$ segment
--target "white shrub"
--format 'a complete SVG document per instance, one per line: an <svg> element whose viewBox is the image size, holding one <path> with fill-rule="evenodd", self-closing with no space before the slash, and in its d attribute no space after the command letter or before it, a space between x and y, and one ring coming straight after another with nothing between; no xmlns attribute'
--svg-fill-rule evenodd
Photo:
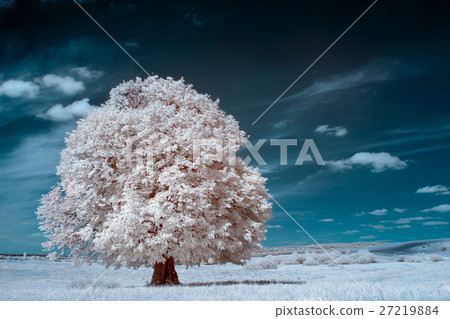
<svg viewBox="0 0 450 319"><path fill-rule="evenodd" d="M424 261L424 256L418 255L416 256L409 256L405 257L405 262L410 262L419 263Z"/></svg>
<svg viewBox="0 0 450 319"><path fill-rule="evenodd" d="M336 262L339 264L352 264L353 262L353 260L350 255L347 255L343 254L343 255L337 258L335 258Z"/></svg>
<svg viewBox="0 0 450 319"><path fill-rule="evenodd" d="M281 258L279 263L282 264L298 264L303 263L303 259L301 258L297 252L294 252L290 255L284 256Z"/></svg>
<svg viewBox="0 0 450 319"><path fill-rule="evenodd" d="M350 255L353 256L355 263L362 264L375 263L376 261L376 256L372 253L371 253L367 250L363 250Z"/></svg>
<svg viewBox="0 0 450 319"><path fill-rule="evenodd" d="M319 265L320 264L318 260L317 259L314 255L308 255L303 263L304 265L309 266Z"/></svg>
<svg viewBox="0 0 450 319"><path fill-rule="evenodd" d="M272 256L265 256L267 257L259 258L254 258L249 261L245 266L246 269L254 270L265 269L275 269L278 267L278 263L276 259L272 258Z"/></svg>
<svg viewBox="0 0 450 319"><path fill-rule="evenodd" d="M303 264L308 266L324 264L329 265L334 265L336 261L339 264L362 264L373 263L377 261L375 255L366 250L360 251L353 253L347 251L343 253L337 250L332 250L327 253L307 252L303 254L298 254L296 251L289 255L271 256L267 256L260 259L269 258L274 262L278 264L284 264L288 265L293 264Z"/></svg>
<svg viewBox="0 0 450 319"><path fill-rule="evenodd" d="M417 255L401 256L398 257L394 260L397 262L404 262L417 263L424 262L428 261L435 262L443 261L444 259L441 255L435 254L430 255L420 254L415 254Z"/></svg>
<svg viewBox="0 0 450 319"><path fill-rule="evenodd" d="M430 260L433 262L445 261L444 260L444 259L441 255L435 254L431 254L433 255L429 255Z"/></svg>
<svg viewBox="0 0 450 319"><path fill-rule="evenodd" d="M59 254L57 252L53 252L49 254L48 253L47 257L49 260L54 261L59 260L60 258Z"/></svg>

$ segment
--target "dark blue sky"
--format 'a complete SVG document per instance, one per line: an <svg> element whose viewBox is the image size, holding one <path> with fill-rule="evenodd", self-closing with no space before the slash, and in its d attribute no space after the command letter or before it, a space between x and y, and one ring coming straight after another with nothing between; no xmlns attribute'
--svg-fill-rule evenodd
<svg viewBox="0 0 450 319"><path fill-rule="evenodd" d="M380 0L312 69L252 127L254 120L370 5L372 1L278 1L220 2L82 1L83 5L150 73L184 79L199 91L220 99L222 108L237 118L254 143L260 138L268 139L259 152L269 165L260 167L271 193L319 242L394 241L449 237L450 209L450 173L448 166L450 152L449 59L450 54L448 8L444 1L386 1ZM55 171L65 134L76 127L76 119L105 100L111 87L144 74L72 1L3 1L0 8L0 252L40 252L44 236L39 232L35 212L40 196L57 183ZM312 243L310 239L274 204L274 212L264 244L268 246ZM328 165L294 165L304 139L313 139ZM298 139L298 146L288 147L288 166L279 166L279 147L270 146L269 140L277 138Z"/></svg>

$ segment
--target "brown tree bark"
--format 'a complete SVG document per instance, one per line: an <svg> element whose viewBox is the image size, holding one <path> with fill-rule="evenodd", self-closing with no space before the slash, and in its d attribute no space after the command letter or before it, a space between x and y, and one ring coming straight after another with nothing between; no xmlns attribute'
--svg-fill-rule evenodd
<svg viewBox="0 0 450 319"><path fill-rule="evenodd" d="M166 258L166 261L164 262L155 263L154 268L152 279L150 285L173 285L180 284L177 273L176 273L174 261L172 257Z"/></svg>

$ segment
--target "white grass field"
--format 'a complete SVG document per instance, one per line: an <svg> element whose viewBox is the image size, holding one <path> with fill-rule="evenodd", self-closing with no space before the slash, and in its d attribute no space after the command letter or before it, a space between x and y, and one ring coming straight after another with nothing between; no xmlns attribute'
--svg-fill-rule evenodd
<svg viewBox="0 0 450 319"><path fill-rule="evenodd" d="M145 282L151 279L152 269L110 269L91 287L87 289L105 270L104 266L97 264L75 267L69 260L55 261L44 259L0 259L0 300L85 300L371 300L450 300L450 240L440 240L436 242L420 242L380 246L362 245L376 253L365 251L352 251L362 247L357 244L344 244L326 245L327 249L335 260L356 280L357 284L325 254L316 247L288 247L264 250L244 266L228 264L222 265L204 265L187 269L183 266L176 267L182 285L165 287L147 287Z"/></svg>

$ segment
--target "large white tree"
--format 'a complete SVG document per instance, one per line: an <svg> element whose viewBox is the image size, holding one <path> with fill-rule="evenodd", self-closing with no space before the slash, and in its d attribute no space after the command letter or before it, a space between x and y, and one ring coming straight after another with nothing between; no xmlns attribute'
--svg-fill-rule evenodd
<svg viewBox="0 0 450 319"><path fill-rule="evenodd" d="M141 266L155 267L152 284L179 283L173 263L189 266L212 261L219 263L230 262L240 264L246 261L265 237L265 223L271 216L271 206L268 202L269 196L264 186L265 180L256 169L245 165L242 159L232 155L246 142L246 133L240 130L236 119L219 109L219 101L212 101L208 95L200 94L182 80L165 79L154 76L125 82L110 90L110 99L79 122L76 129L68 135L57 172L60 178L60 184L43 197L37 213L43 229L50 240L43 245L48 249L67 250L78 262L92 257L99 258L107 265L122 266L137 268ZM202 145L213 141L214 145Z"/></svg>

